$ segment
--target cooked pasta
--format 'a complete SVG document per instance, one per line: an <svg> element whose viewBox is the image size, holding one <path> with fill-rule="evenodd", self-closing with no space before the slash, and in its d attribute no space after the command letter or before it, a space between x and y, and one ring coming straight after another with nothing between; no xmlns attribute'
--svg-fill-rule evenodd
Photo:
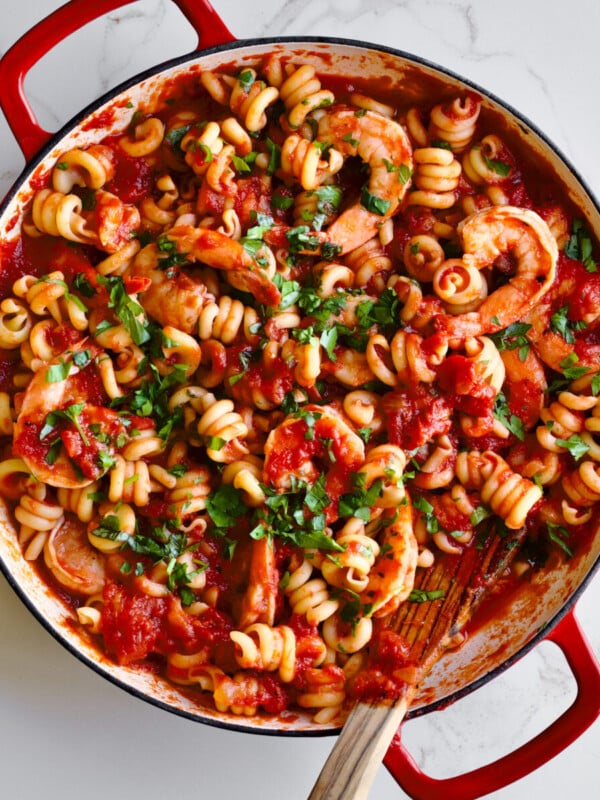
<svg viewBox="0 0 600 800"><path fill-rule="evenodd" d="M26 208L16 243L2 242L0 317L0 491L14 519L18 547L71 600L74 621L118 664L151 667L189 693L205 693L219 713L246 716L304 709L319 723L336 725L366 686L377 689L376 663L389 617L403 604L422 600L414 580L443 556L458 557L490 533L526 529L528 552L514 576L552 557L567 558L597 526L600 505L599 288L592 264L596 245L551 180L539 191L519 147L474 94L419 97L340 81L276 55L237 71L205 72L175 83L155 107L137 109L127 129L60 155ZM398 654L398 675L408 668Z"/></svg>

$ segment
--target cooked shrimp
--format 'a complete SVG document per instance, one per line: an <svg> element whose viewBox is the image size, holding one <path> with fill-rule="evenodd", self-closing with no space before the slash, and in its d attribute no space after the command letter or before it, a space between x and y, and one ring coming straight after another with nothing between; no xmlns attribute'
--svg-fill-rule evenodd
<svg viewBox="0 0 600 800"><path fill-rule="evenodd" d="M270 433L265 444L265 458L263 471L265 482L279 490L289 490L294 478L313 484L324 469L326 473L325 489L331 498L338 498L351 488L349 476L363 464L365 456L364 443L343 418L333 407L308 404L302 410L301 416L290 415ZM333 501L326 512L329 523L337 517L337 503Z"/></svg>
<svg viewBox="0 0 600 800"><path fill-rule="evenodd" d="M177 225L169 230L166 235L168 240L175 243L178 253L186 255L193 261L198 261L212 268L225 271L227 281L237 289L251 293L258 302L271 306L277 306L281 298L279 291L264 269L239 242L217 231L206 228L198 228L188 225Z"/></svg>
<svg viewBox="0 0 600 800"><path fill-rule="evenodd" d="M160 268L159 250L155 244L145 246L137 255L129 271L129 275L150 278L151 284L144 290L143 299L144 310L163 326L171 326L189 334L196 331L200 315L204 307L215 299L204 284L184 272L164 270Z"/></svg>
<svg viewBox="0 0 600 800"><path fill-rule="evenodd" d="M531 326L526 336L542 360L546 365L559 372L564 368L560 364L576 353L578 367L586 367L590 370L596 371L600 362L600 275L587 272L584 266L573 261L561 259L554 284L541 302L536 304L523 321ZM555 323L556 315L564 314L563 321L567 330L565 335L557 330Z"/></svg>
<svg viewBox="0 0 600 800"><path fill-rule="evenodd" d="M366 189L367 197L372 198L377 211L371 210L358 202L346 210L329 226L324 235L326 240L341 247L342 254L355 250L374 236L385 221L396 213L410 183L409 178L413 166L412 151L407 135L400 124L374 111L357 112L356 108L338 105L319 119L317 138L322 143L333 146L344 156L358 156L370 167L370 175Z"/></svg>
<svg viewBox="0 0 600 800"><path fill-rule="evenodd" d="M263 538L252 542L252 553L250 563L248 586L244 595L241 606L240 628L244 628L256 622L263 623L271 626L274 624L280 576L276 563L274 548L268 538Z"/></svg>
<svg viewBox="0 0 600 800"><path fill-rule="evenodd" d="M466 218L458 227L463 249L462 260L466 267L484 268L493 266L496 259L505 254L511 254L516 261L516 271L506 284L492 292L476 310L455 316L441 314L436 320L437 329L450 337L463 338L498 331L523 318L548 291L554 279L558 254L557 243L544 220L532 210L508 206L494 206L477 212Z"/></svg>
<svg viewBox="0 0 600 800"><path fill-rule="evenodd" d="M337 345L335 353L336 357L335 361L328 360L321 363L321 370L323 373L333 375L337 381L347 387L360 388L371 381L375 380L375 375L372 370L365 354L347 347Z"/></svg>
<svg viewBox="0 0 600 800"><path fill-rule="evenodd" d="M76 488L87 486L106 472L112 462L117 437L129 440L127 433L127 421L115 411L102 405L106 400L97 363L104 351L95 344L83 342L36 372L25 390L17 419L14 426L14 454L20 456L36 480L55 487ZM85 366L76 366L74 359L75 353L88 360Z"/></svg>
<svg viewBox="0 0 600 800"><path fill-rule="evenodd" d="M503 384L503 390L510 408L521 420L527 430L531 429L537 422L544 403L545 394L548 387L544 365L534 351L530 349L524 358L521 358L517 350L505 350L500 353L506 372L506 378Z"/></svg>
<svg viewBox="0 0 600 800"><path fill-rule="evenodd" d="M413 588L418 556L418 545L413 529L412 508L408 495L405 495L406 502L399 504L393 513L380 541L380 552L369 574L369 583L363 595L371 607L370 614L377 617L386 616L396 610L402 602L406 600Z"/></svg>
<svg viewBox="0 0 600 800"><path fill-rule="evenodd" d="M140 224L140 215L138 209L132 204L123 203L117 196L104 190L97 190L94 195L94 203L92 211L83 212L91 229L97 232L99 248L109 253L115 253L131 240L133 231L137 230Z"/></svg>
<svg viewBox="0 0 600 800"><path fill-rule="evenodd" d="M86 525L73 516L67 515L62 522L53 529L48 538L44 547L44 561L57 581L68 590L87 595L92 595L101 592L105 582L105 565L104 558L92 547L87 538Z"/></svg>

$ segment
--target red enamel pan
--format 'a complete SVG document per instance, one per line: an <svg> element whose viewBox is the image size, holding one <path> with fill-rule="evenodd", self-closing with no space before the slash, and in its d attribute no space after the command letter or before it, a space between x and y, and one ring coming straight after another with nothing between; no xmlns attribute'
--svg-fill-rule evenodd
<svg viewBox="0 0 600 800"><path fill-rule="evenodd" d="M17 236L21 213L33 194L37 176L45 173L61 152L99 140L127 125L131 112L127 108L152 98L163 84L190 70L215 69L227 64L250 65L271 52L292 54L297 61L309 61L322 73L367 79L387 75L390 86L404 91L424 83L457 91L475 90L483 97L483 103L556 173L596 236L600 239L600 211L587 186L556 148L532 124L483 89L438 66L393 49L351 40L314 37L283 37L275 39L236 40L206 0L174 0L198 34L198 48L190 54L159 65L110 92L85 109L55 134L42 129L24 93L24 79L36 62L65 37L99 17L128 4L134 0L71 0L25 34L0 60L1 106L28 164L2 204L0 216L0 237L6 241ZM495 612L485 614L462 648L447 654L436 666L421 689L408 718L441 709L504 671L546 638L562 650L578 686L573 704L543 732L510 754L489 765L448 780L436 780L425 775L403 747L399 731L383 762L410 797L431 800L470 800L500 788L546 763L581 735L600 716L600 666L575 618L575 604L600 564L600 533L587 548L538 572L532 580L518 585ZM308 715L242 718L219 713L192 694L156 676L111 663L72 623L72 609L50 591L32 564L23 559L7 512L0 506L0 562L7 581L47 630L78 658L118 686L159 707L197 721L239 731L290 736L335 734L336 728L314 724Z"/></svg>

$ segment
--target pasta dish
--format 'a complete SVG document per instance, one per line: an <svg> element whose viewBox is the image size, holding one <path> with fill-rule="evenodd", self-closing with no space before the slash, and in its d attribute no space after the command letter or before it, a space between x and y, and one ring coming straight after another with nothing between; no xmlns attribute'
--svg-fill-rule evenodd
<svg viewBox="0 0 600 800"><path fill-rule="evenodd" d="M375 92L271 55L252 67L195 74L168 87L152 109L132 109L128 129L63 153L36 187L16 240L2 243L0 278L0 493L10 510L22 554L72 607L77 624L115 663L153 670L233 715L277 714L293 708L307 709L320 724L337 720L363 693L390 689L376 677L386 663L397 681L407 667L388 624L403 603L440 603L440 595L415 590L415 576L443 553L457 557L492 532L505 538L525 529L527 538L509 573L521 581L548 558L569 558L597 526L600 491L600 278L589 231L560 188L529 165L507 130L497 128L475 92L411 101L399 91Z"/></svg>

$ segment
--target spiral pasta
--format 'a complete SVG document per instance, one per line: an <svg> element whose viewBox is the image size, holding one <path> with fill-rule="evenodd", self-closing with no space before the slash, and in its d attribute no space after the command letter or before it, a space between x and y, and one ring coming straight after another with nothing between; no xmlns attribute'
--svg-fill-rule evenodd
<svg viewBox="0 0 600 800"><path fill-rule="evenodd" d="M451 102L435 105L430 114L429 135L433 141L440 140L449 143L453 153L460 153L466 148L473 138L477 121L481 108L480 99L474 95L468 95L462 98L455 98Z"/></svg>
<svg viewBox="0 0 600 800"><path fill-rule="evenodd" d="M479 490L482 500L489 505L496 514L501 517L509 528L520 528L524 524L527 514L532 507L542 497L542 491L537 485L513 472L505 461L495 453L471 451L473 452L458 454L456 464L457 477L466 488L475 488Z"/></svg>
<svg viewBox="0 0 600 800"><path fill-rule="evenodd" d="M334 149L329 150L327 162L322 157L322 148L318 143L307 140L296 134L290 134L283 143L281 150L281 169L283 174L296 179L305 191L313 191L329 179L341 168L343 160L339 152Z"/></svg>
<svg viewBox="0 0 600 800"><path fill-rule="evenodd" d="M319 108L333 104L334 96L331 91L323 89L320 81L313 66L306 64L291 71L279 88L279 95L287 110L287 120L291 128L299 128L309 114Z"/></svg>
<svg viewBox="0 0 600 800"><path fill-rule="evenodd" d="M236 647L236 659L240 667L247 669L253 669L269 671L278 670L282 683L288 683L293 680L295 671L296 651L296 642L294 632L287 626L281 626L273 628L261 623L257 623L248 627L243 631L232 631L230 636Z"/></svg>
<svg viewBox="0 0 600 800"><path fill-rule="evenodd" d="M432 208L445 209L452 207L456 201L456 190L458 186L461 173L461 165L454 157L452 151L442 148L431 147L415 149L414 155L416 166L414 178L414 183L417 188L409 193L409 202L416 205L420 205Z"/></svg>
<svg viewBox="0 0 600 800"><path fill-rule="evenodd" d="M290 575L285 590L294 614L305 615L310 623L317 624L328 618L335 613L339 606L339 602L332 597L326 581L318 577L312 577L313 571L313 565L310 561L305 559Z"/></svg>

